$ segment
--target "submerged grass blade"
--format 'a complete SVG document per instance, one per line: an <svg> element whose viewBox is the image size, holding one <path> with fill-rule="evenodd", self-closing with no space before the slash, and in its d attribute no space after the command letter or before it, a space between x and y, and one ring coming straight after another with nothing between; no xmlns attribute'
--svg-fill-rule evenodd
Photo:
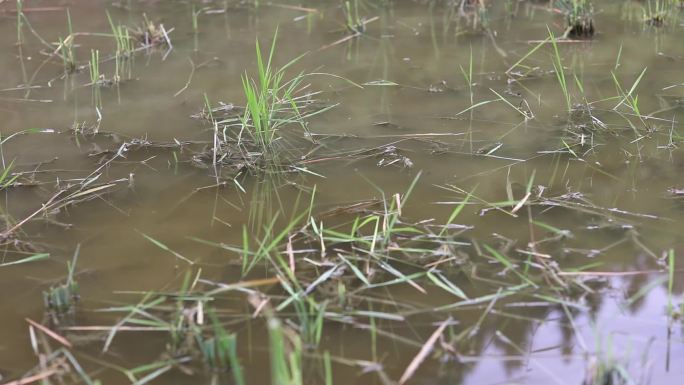
<svg viewBox="0 0 684 385"><path fill-rule="evenodd" d="M14 261L0 264L0 267L4 267L29 263L46 259L50 257L50 253L40 253Z"/></svg>
<svg viewBox="0 0 684 385"><path fill-rule="evenodd" d="M140 235L141 235L146 239L161 249L170 253L173 255L177 258L186 262L191 265L195 264L194 263L194 262L178 253L174 251L167 246L161 242L143 233L138 231Z"/></svg>

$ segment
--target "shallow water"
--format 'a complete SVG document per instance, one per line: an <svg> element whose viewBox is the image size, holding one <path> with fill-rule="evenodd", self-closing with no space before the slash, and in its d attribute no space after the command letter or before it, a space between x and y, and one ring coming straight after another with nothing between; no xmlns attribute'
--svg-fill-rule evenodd
<svg viewBox="0 0 684 385"><path fill-rule="evenodd" d="M313 216L330 228L348 225L355 214L324 215L337 208L404 193L403 223L445 224L455 206L473 194L454 224L459 224L445 255L391 254L386 261L404 274L419 273L441 257L440 270L472 300L469 304L421 275L416 281L369 289L353 274L331 280L332 294L308 293L314 301L330 300L320 345L304 354L304 384L324 384L323 351L331 353L333 383L383 384L396 382L439 324L450 317L452 321L409 383L423 384L582 384L595 362L615 362L634 383L673 384L684 375L682 321L668 313L669 302L680 308L683 199L669 190L681 188L682 153L678 119L682 103L683 32L678 9L659 29L642 23L640 2L596 1L596 36L591 40L558 42L575 111L569 114L553 66L552 45L546 44L508 72L551 31L561 36L564 20L539 1L496 1L488 6L489 34L458 15L458 7L446 1L396 1L392 3L361 1L360 14L370 21L364 35L333 45L347 35L339 2L285 2L254 7L231 1L197 2L199 30L192 31L192 3L157 1L71 1L69 7L76 39L76 57L83 70L64 78L61 60L51 55L37 36L49 43L67 35L66 5L37 1L24 4L30 26L23 26L24 42L18 46L14 4L0 4L0 116L2 137L29 130L2 143L2 157L22 183L2 189L2 214L8 229L39 211L4 241L3 264L38 252L51 254L46 260L0 267L0 383L19 378L40 364L31 342L26 317L49 326L74 344L69 350L90 375L106 384L131 383L124 371L167 359L168 331L119 331L109 345L106 333L128 313L102 310L142 303L146 293L177 294L187 271L196 281L195 294L214 289L214 285L274 277L274 271L261 265L245 277L240 273L243 227L257 238L280 231L286 219L306 208L314 195ZM255 71L254 39L267 48L278 26L276 64L281 65L306 52L286 73L317 72L308 79L317 104L336 107L307 120L309 136L296 124L282 128L284 147L299 160L284 173L235 172L235 167L198 166L190 157L212 143L212 124L190 117L204 110L204 101L244 104L241 75ZM110 29L105 10L118 22L135 28L145 16L167 28L173 47L156 47L136 53L129 79L100 89L102 106L95 108L86 62L93 48L104 58L116 49ZM263 315L252 319L245 289L206 299L238 341L238 354L249 385L269 382L268 334ZM75 273L81 297L73 313L57 324L45 312L41 292L67 279L67 264L79 249ZM133 373L138 380L163 369L153 384L233 383L230 374L213 377L195 357L189 364ZM311 261L338 263L333 246L323 258L317 245L303 242L296 261L306 285L331 267L312 268ZM113 185L44 214L38 210L61 189L85 181L91 186ZM626 94L647 69L630 96L638 98L640 117L621 102L612 72ZM274 307L288 297L277 284L250 288L271 297ZM298 324L292 305L275 314L288 325ZM460 67L467 72L472 59L472 103L488 102L470 110L470 92ZM512 269L486 251L487 244L517 263ZM174 302L150 311L159 319L170 317ZM334 306L341 286L354 293L343 306ZM669 249L676 260L672 280L666 273ZM111 79L115 69L110 59L99 70ZM528 271L538 288L511 289L525 283ZM236 250L216 248L197 239L235 246ZM59 343L47 337L37 345L59 348ZM508 189L514 201L493 209L491 203L508 201ZM374 284L396 278L384 272Z"/></svg>

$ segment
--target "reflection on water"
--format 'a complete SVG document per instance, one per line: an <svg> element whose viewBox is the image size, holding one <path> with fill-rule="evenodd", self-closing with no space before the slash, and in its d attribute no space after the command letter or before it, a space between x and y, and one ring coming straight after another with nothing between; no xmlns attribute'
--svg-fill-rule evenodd
<svg viewBox="0 0 684 385"><path fill-rule="evenodd" d="M595 2L595 38L558 41L556 59L547 28L560 37L565 20L539 1L492 1L483 10L467 1L361 1L350 3L348 14L361 35L351 38L345 8L336 2L270 3L255 7L239 2L74 1L69 4L76 71L68 76L55 48L69 33L66 5L26 0L21 45L17 45L15 4L1 4L0 109L3 167L19 177L2 189L2 216L10 233L2 233L3 264L39 253L50 253L49 259L0 267L1 296L0 367L3 382L26 374L57 375L76 362L105 384L153 380L161 383L234 382L233 372L213 378L203 365L183 360L197 354L169 348L168 332L151 329L185 308L176 295L197 295L187 303L208 301L226 328L237 335L237 353L249 384L268 383L270 370L266 314L271 310L307 343L301 309L279 305L288 300L287 289L271 283L222 292L211 298L201 297L223 285L288 275L281 265L265 270L263 262L247 272L242 257L245 236L256 253L273 240L284 265L296 263L302 293L323 308L324 325L319 347L303 349L303 383L326 383L325 353L329 351L334 383L389 384L399 379L435 330L446 325L410 382L428 384L581 384L595 372L630 384L671 384L682 376L681 283L679 256L684 253L679 229L683 222L679 173L683 162L678 118L682 102L682 35L678 9L673 9L662 27L644 26L641 2ZM305 53L286 73L311 72L307 109L334 107L299 124L283 125L279 166L253 168L238 162L213 167L214 128L207 120L206 100L229 120L241 116L244 102L241 75L255 71L254 39L266 47L278 28L275 62L280 66ZM169 40L131 54L117 84L91 85L90 53L99 50L101 79L112 80L117 72L116 45L105 10L115 23L140 28L163 28ZM58 325L44 314L42 293L63 283L74 260L79 299L76 311ZM358 229L359 239L346 243L329 231L329 245L313 229L349 232L355 218L376 215L382 232L398 206L402 214L396 225L413 229L388 240L375 240L372 223ZM73 361L38 363L62 344L34 328L31 342L25 318L46 323L70 340ZM376 242L388 251L375 265L355 258ZM257 293L271 300L256 311L246 298ZM309 209L312 214L291 227L294 218ZM132 305L151 306L132 317ZM460 215L449 218L455 207L466 200ZM558 84L564 75L570 99ZM111 340L112 325L122 328Z"/></svg>

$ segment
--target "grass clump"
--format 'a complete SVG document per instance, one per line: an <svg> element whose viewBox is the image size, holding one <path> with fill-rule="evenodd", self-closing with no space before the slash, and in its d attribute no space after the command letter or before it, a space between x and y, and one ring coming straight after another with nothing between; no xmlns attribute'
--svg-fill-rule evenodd
<svg viewBox="0 0 684 385"><path fill-rule="evenodd" d="M152 379L174 368L191 375L197 368L216 378L230 372L236 385L245 385L243 370L237 354L237 336L226 329L224 321L217 316L215 308L209 306L207 297L194 291L196 281L191 280L190 272L186 272L178 292L165 294L145 292L143 298L137 305L108 308L101 311L124 313L123 317L108 333L103 351L108 351L116 335L127 328L141 326L168 333L165 348L156 362L123 372L135 383L139 374L146 373L145 378Z"/></svg>
<svg viewBox="0 0 684 385"><path fill-rule="evenodd" d="M213 126L214 138L212 149L195 157L197 162L237 166L241 170L245 168L249 170L260 169L283 163L284 155L292 148L284 146L285 140L283 128L290 125L297 125L303 129L305 138L310 137L308 130L306 119L334 107L334 105L318 107L312 97L319 92L302 92L309 87L304 82L304 78L313 74L301 72L292 78L286 79L286 70L302 57L297 57L279 68L275 68L274 59L277 42L277 30L268 53L265 57L257 40L256 45L256 73L253 77L246 72L242 77L242 88L246 103L244 107L238 107L231 104L224 104L213 108L205 96L205 109L202 113L194 116L210 120Z"/></svg>
<svg viewBox="0 0 684 385"><path fill-rule="evenodd" d="M284 328L280 320L272 316L268 321L268 325L270 348L271 372L272 385L302 385L304 381L302 370L302 347L300 337L295 333L287 333L288 330Z"/></svg>
<svg viewBox="0 0 684 385"><path fill-rule="evenodd" d="M557 0L557 8L562 11L566 18L567 29L566 30L566 37L579 38L589 38L593 36L595 32L593 17L593 4L588 0Z"/></svg>
<svg viewBox="0 0 684 385"><path fill-rule="evenodd" d="M76 305L80 298L80 289L78 283L74 278L75 267L80 247L79 245L76 250L72 261L67 263L68 271L68 275L65 282L56 286L51 287L46 291L43 292L43 298L45 310L52 320L56 324L66 316L75 314Z"/></svg>
<svg viewBox="0 0 684 385"><path fill-rule="evenodd" d="M263 313L266 319L269 339L269 351L271 382L272 385L304 385L303 360L303 352L302 341L300 335L283 323L276 315L275 310L267 304L263 309ZM260 308L258 295L253 294L248 297L250 304L256 308Z"/></svg>
<svg viewBox="0 0 684 385"><path fill-rule="evenodd" d="M68 34L66 38L59 38L58 42L58 46L56 50L55 50L62 59L65 75L71 74L77 71L78 67L77 66L74 49L74 36L73 32L71 16L69 11L67 8L67 18Z"/></svg>
<svg viewBox="0 0 684 385"><path fill-rule="evenodd" d="M152 21L148 19L144 13L144 21L139 27L131 32L131 35L144 47L161 47L166 46L171 48L171 42L168 35L169 31L166 30L163 24L156 24Z"/></svg>
<svg viewBox="0 0 684 385"><path fill-rule="evenodd" d="M465 0L458 2L453 2L453 7L458 8L455 12L466 21L467 24L471 27L473 31L490 32L491 21L488 6L484 0Z"/></svg>
<svg viewBox="0 0 684 385"><path fill-rule="evenodd" d="M359 7L358 0L354 0L353 2L345 1L343 8L344 15L345 19L345 27L351 34L355 35L359 35L364 33L366 28L366 22L364 18L360 17L359 12Z"/></svg>
<svg viewBox="0 0 684 385"><path fill-rule="evenodd" d="M314 102L310 98L317 93L298 94L308 86L302 82L308 74L302 72L288 80L285 79L286 70L301 58L300 56L290 61L280 68L276 68L273 62L277 41L277 29L265 62L258 40L256 44L257 74L256 78L249 76L246 72L242 77L242 84L246 102L244 112L240 117L240 134L238 138L239 143L247 136L262 154L273 153L274 146L282 137L280 130L286 125L297 124L308 133L305 119L329 108L324 108L317 110L303 111Z"/></svg>
<svg viewBox="0 0 684 385"><path fill-rule="evenodd" d="M58 315L62 315L72 313L75 309L76 304L80 298L79 291L79 286L77 282L71 279L65 283L50 288L46 291L43 292L44 304L46 309L51 313Z"/></svg>
<svg viewBox="0 0 684 385"><path fill-rule="evenodd" d="M99 66L100 62L99 55L99 50L91 50L91 58L88 65L90 77L90 85L97 85L101 83L104 78L100 73Z"/></svg>
<svg viewBox="0 0 684 385"><path fill-rule="evenodd" d="M597 350L596 354L588 359L584 380L581 385L623 385L632 384L639 385L647 383L644 378L634 378L628 370L627 361L627 357L617 357L618 352L612 341L612 336L609 336L605 342L602 338L597 338Z"/></svg>
<svg viewBox="0 0 684 385"><path fill-rule="evenodd" d="M233 333L229 333L221 323L213 311L209 311L209 315L212 323L211 327L213 335L208 336L205 334L200 333L196 335L196 341L202 357L202 360L208 370L215 373L232 371L234 383L238 385L244 385L245 381L243 375L241 366L239 362L237 350L237 336Z"/></svg>
<svg viewBox="0 0 684 385"><path fill-rule="evenodd" d="M210 325L206 325L204 320L205 314L204 306L197 301L197 305L193 307L181 306L173 319L167 324L171 338L167 347L167 353L176 360L176 365L182 368L181 363L195 361L202 364L206 372L216 375L231 372L235 384L244 385L245 383L237 352L237 338L235 334L227 331L212 309L205 310L210 320ZM177 303L187 302L185 298L180 298Z"/></svg>
<svg viewBox="0 0 684 385"><path fill-rule="evenodd" d="M14 164L14 159L7 165L6 165L0 174L0 191L1 191L13 185L17 179L18 179L19 175L12 175L12 172Z"/></svg>
<svg viewBox="0 0 684 385"><path fill-rule="evenodd" d="M660 27L665 25L674 13L674 7L677 5L675 0L648 0L643 7L643 20L649 25L655 27Z"/></svg>
<svg viewBox="0 0 684 385"><path fill-rule="evenodd" d="M107 80L104 75L100 73L100 57L99 50L91 50L91 57L88 66L90 78L90 82L89 84L92 88L92 102L96 109L102 109L102 102L100 88L102 86L106 86L110 84Z"/></svg>
<svg viewBox="0 0 684 385"><path fill-rule="evenodd" d="M115 25L109 13L107 11L107 17L117 46L115 54L115 73L113 81L118 83L124 73L129 79L131 76L131 61L133 57L134 50L133 41L129 29L122 25Z"/></svg>

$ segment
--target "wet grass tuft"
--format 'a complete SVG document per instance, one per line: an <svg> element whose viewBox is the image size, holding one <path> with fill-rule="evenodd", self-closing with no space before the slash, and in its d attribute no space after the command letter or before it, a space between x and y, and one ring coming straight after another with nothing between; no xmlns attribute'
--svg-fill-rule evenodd
<svg viewBox="0 0 684 385"><path fill-rule="evenodd" d="M76 306L80 298L80 290L78 282L74 279L75 268L81 246L78 246L71 261L67 263L68 271L68 275L65 282L52 287L43 292L43 300L46 313L48 317L54 324L58 325L63 323L74 316L76 311Z"/></svg>
<svg viewBox="0 0 684 385"><path fill-rule="evenodd" d="M594 35L595 31L593 16L593 5L590 0L557 0L556 5L565 15L567 27L565 35L572 38L590 38Z"/></svg>

